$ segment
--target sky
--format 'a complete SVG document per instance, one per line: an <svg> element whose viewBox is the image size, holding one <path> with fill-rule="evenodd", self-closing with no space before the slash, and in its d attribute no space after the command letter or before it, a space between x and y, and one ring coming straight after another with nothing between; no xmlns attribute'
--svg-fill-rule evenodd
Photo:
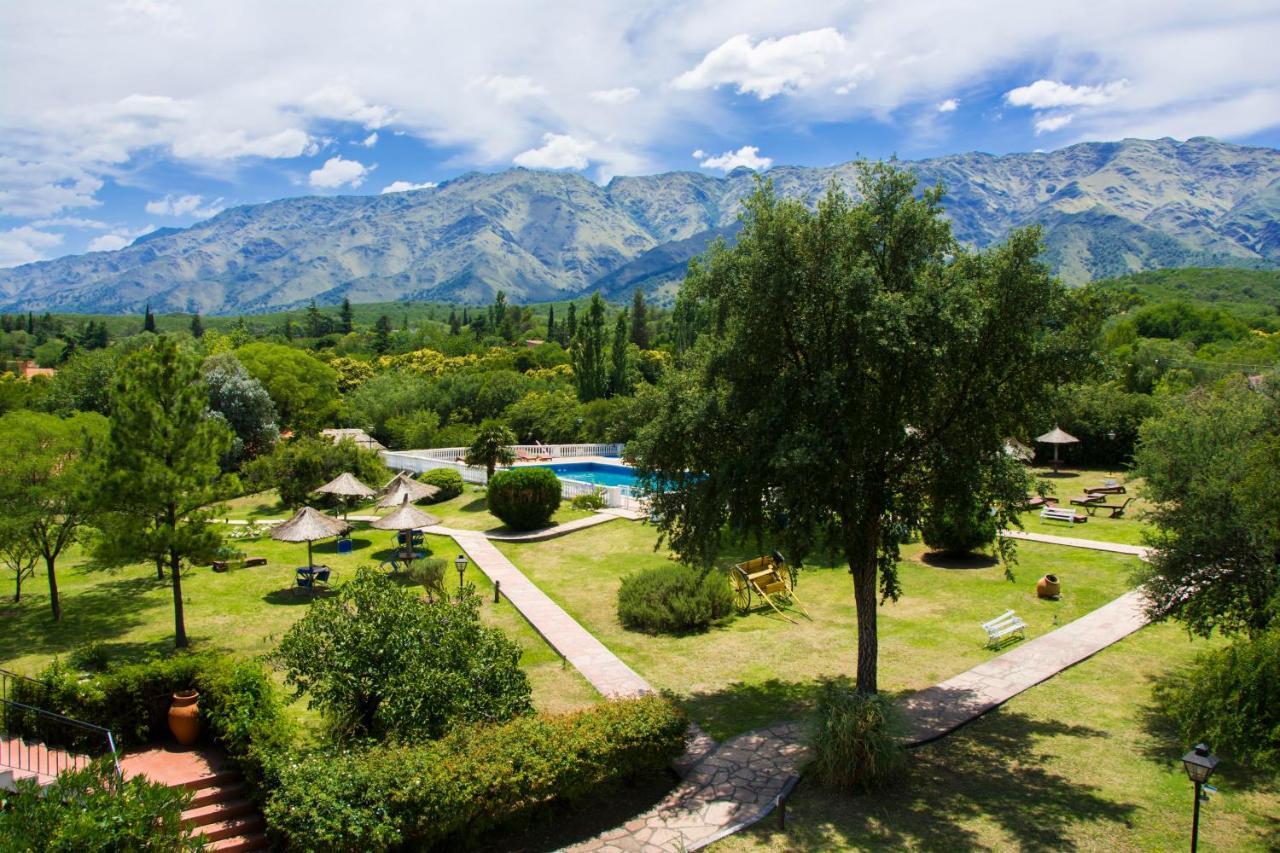
<svg viewBox="0 0 1280 853"><path fill-rule="evenodd" d="M862 157L922 158L976 150L996 154L1055 149L1086 140L1208 136L1250 145L1280 147L1280 4L1272 0L1074 0L971 0L806 0L802 2L617 0L473 2L282 0L62 0L0 4L0 267L76 253L117 249L157 227L185 227L233 206L303 195L370 194L428 187L466 172L512 168L572 170L603 184L614 176L686 169L720 175L739 166L828 165Z"/></svg>

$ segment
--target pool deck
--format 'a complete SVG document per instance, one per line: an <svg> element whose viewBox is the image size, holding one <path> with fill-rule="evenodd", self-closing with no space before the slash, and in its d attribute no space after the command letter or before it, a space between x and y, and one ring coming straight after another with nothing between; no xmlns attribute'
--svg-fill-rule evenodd
<svg viewBox="0 0 1280 853"><path fill-rule="evenodd" d="M574 456L570 457L554 457L544 460L518 460L510 467L545 466L549 465L572 464L577 463L581 464L590 463L602 465L608 465L630 467L620 457L588 456Z"/></svg>

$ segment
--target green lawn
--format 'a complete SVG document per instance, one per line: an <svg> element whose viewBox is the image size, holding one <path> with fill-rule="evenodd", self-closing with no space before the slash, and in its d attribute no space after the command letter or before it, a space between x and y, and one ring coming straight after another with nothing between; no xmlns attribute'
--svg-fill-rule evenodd
<svg viewBox="0 0 1280 853"><path fill-rule="evenodd" d="M914 752L906 779L876 795L839 795L802 780L788 803L786 833L771 819L712 848L729 853L810 850L1027 850L1176 851L1188 848L1192 790L1179 761L1185 748L1167 734L1151 711L1151 690L1155 677L1190 660L1206 643L1190 641L1179 626L1165 625L1149 627L1027 692L947 738ZM1252 775L1225 758L1212 782L1221 789L1202 810L1201 841L1203 850L1280 850L1280 787L1275 779Z"/></svg>
<svg viewBox="0 0 1280 853"><path fill-rule="evenodd" d="M624 629L616 617L616 592L623 575L668 560L665 552L654 552L655 529L643 523L619 521L541 543L498 543L498 547L537 584L606 645L655 686L672 692L710 733L721 738L803 712L814 696L816 679L854 674L856 624L848 569L817 563L804 568L797 589L813 620L797 615L794 625L765 608L701 634L679 637L644 634ZM1036 636L1087 613L1126 591L1137 558L1035 543L1019 543L1014 582L1006 580L1003 567L989 560L958 569L925 563L922 545L906 546L900 570L905 594L898 603L885 603L880 610L880 686L896 693L924 688L993 657L979 624L1013 607L1028 623L1027 637ZM1050 571L1060 577L1064 593L1059 601L1039 600L1034 593L1035 581ZM740 552L722 563L748 555Z"/></svg>
<svg viewBox="0 0 1280 853"><path fill-rule="evenodd" d="M1106 479L1113 479L1126 486L1128 494L1107 496L1106 504L1121 504L1128 498L1134 498L1121 519L1109 519L1105 511L1099 510L1084 523L1043 522L1039 519L1039 510L1024 513L1021 519L1027 532L1082 538L1136 545L1143 545L1143 533L1148 527L1143 520L1143 514L1149 505L1138 495L1140 482L1119 470L1083 469L1066 469L1058 476L1045 469L1037 469L1035 474L1050 485L1049 495L1058 498L1062 506L1071 506L1069 502L1074 497L1083 496L1085 487L1100 486ZM1076 508L1082 514L1086 511Z"/></svg>

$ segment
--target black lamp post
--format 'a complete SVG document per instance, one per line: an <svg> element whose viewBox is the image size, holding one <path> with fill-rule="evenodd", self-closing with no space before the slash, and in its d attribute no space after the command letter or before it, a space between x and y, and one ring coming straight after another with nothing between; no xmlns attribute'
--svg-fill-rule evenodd
<svg viewBox="0 0 1280 853"><path fill-rule="evenodd" d="M461 596L463 589L463 584L464 574L468 565L468 561L465 555L459 554L454 562L456 568L459 576L459 592Z"/></svg>
<svg viewBox="0 0 1280 853"><path fill-rule="evenodd" d="M1197 850L1199 816L1202 793L1202 788L1208 781L1219 761L1217 757L1211 754L1209 746L1201 742L1185 755L1182 759L1188 777L1193 781L1195 793L1191 847L1192 853Z"/></svg>
<svg viewBox="0 0 1280 853"><path fill-rule="evenodd" d="M1108 431L1107 436L1108 440L1113 452L1114 452L1114 445L1117 435L1116 431ZM1111 467L1109 464L1109 475Z"/></svg>

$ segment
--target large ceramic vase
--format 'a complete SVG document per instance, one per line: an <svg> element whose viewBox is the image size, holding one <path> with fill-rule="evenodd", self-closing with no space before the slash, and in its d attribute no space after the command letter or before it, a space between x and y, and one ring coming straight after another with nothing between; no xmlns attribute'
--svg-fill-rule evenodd
<svg viewBox="0 0 1280 853"><path fill-rule="evenodd" d="M168 721L171 732L182 746L193 746L197 742L200 732L199 707L199 694L196 690L179 691L173 695L168 715Z"/></svg>
<svg viewBox="0 0 1280 853"><path fill-rule="evenodd" d="M1055 575L1051 574L1047 574L1038 581L1036 589L1039 597L1044 599L1057 598L1060 594L1060 583Z"/></svg>

